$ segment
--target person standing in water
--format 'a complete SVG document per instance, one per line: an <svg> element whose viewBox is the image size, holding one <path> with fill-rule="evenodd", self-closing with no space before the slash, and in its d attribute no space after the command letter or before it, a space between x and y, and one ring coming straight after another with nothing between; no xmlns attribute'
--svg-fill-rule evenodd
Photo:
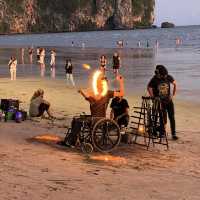
<svg viewBox="0 0 200 200"><path fill-rule="evenodd" d="M115 52L113 56L113 70L115 75L118 75L120 66L121 64L121 59L118 53Z"/></svg>
<svg viewBox="0 0 200 200"><path fill-rule="evenodd" d="M159 41L157 39L155 45L156 51L159 47Z"/></svg>
<svg viewBox="0 0 200 200"><path fill-rule="evenodd" d="M124 41L123 40L119 40L118 42L117 40L117 47L119 48L123 48L124 44Z"/></svg>
<svg viewBox="0 0 200 200"><path fill-rule="evenodd" d="M141 46L141 41L138 41L137 43L137 47L140 48Z"/></svg>
<svg viewBox="0 0 200 200"><path fill-rule="evenodd" d="M85 43L83 41L82 43L81 46L82 44L82 49L85 49Z"/></svg>
<svg viewBox="0 0 200 200"><path fill-rule="evenodd" d="M51 59L50 63L51 71L51 77L54 78L55 78L55 67L56 57L56 53L54 49L52 50L51 51Z"/></svg>
<svg viewBox="0 0 200 200"><path fill-rule="evenodd" d="M149 48L150 46L149 40L147 40L146 47Z"/></svg>
<svg viewBox="0 0 200 200"><path fill-rule="evenodd" d="M102 55L100 58L100 69L103 73L105 76L106 67L107 63L107 59L105 55Z"/></svg>
<svg viewBox="0 0 200 200"><path fill-rule="evenodd" d="M28 50L29 56L29 60L31 65L33 62L33 52L34 50L31 46Z"/></svg>
<svg viewBox="0 0 200 200"><path fill-rule="evenodd" d="M66 63L65 68L66 72L67 86L70 80L71 82L71 83L74 87L75 85L75 83L73 77L73 66L71 60L72 59L68 59L67 61L66 59Z"/></svg>
<svg viewBox="0 0 200 200"><path fill-rule="evenodd" d="M24 66L24 57L25 49L23 48L21 48L21 62Z"/></svg>
<svg viewBox="0 0 200 200"><path fill-rule="evenodd" d="M16 76L17 64L17 59L13 56L11 56L11 57L8 64L10 72L11 80L16 80Z"/></svg>
<svg viewBox="0 0 200 200"><path fill-rule="evenodd" d="M41 61L40 60L40 47L37 47L36 51L37 55L37 62Z"/></svg>
<svg viewBox="0 0 200 200"><path fill-rule="evenodd" d="M176 48L178 48L181 44L182 42L180 37L177 37L176 40Z"/></svg>
<svg viewBox="0 0 200 200"><path fill-rule="evenodd" d="M45 71L45 50L46 49L42 48L40 50L40 61L39 59L41 73L41 77L44 77Z"/></svg>

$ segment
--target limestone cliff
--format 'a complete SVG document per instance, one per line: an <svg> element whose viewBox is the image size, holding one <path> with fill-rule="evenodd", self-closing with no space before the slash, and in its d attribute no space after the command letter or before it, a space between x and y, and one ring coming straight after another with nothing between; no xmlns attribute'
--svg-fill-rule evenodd
<svg viewBox="0 0 200 200"><path fill-rule="evenodd" d="M151 26L154 20L154 12L155 0L0 0L0 33L18 33L41 32L51 32L74 31L100 30L111 29L131 29L137 27L147 27Z"/></svg>

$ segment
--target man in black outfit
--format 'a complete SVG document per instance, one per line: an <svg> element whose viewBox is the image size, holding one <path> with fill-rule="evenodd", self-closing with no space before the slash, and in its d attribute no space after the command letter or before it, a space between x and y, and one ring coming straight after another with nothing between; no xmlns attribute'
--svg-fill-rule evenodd
<svg viewBox="0 0 200 200"><path fill-rule="evenodd" d="M173 141L174 140L177 140L178 138L176 135L175 114L174 107L173 98L176 94L176 82L172 76L168 74L168 72L166 68L162 65L157 65L156 68L155 74L148 84L148 91L151 97L159 97L161 102L161 106L164 123L165 127L167 123L167 113L170 121L171 132ZM173 90L171 95L171 93L171 83L173 86Z"/></svg>
<svg viewBox="0 0 200 200"><path fill-rule="evenodd" d="M111 107L111 111L110 118L116 121L120 127L124 125L126 127L128 126L129 120L129 106L127 100L122 97L115 97L114 99L113 97L110 107Z"/></svg>

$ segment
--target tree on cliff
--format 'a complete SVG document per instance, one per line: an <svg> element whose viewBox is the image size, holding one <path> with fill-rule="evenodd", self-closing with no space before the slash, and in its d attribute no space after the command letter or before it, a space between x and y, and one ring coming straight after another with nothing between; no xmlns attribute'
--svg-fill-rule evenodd
<svg viewBox="0 0 200 200"><path fill-rule="evenodd" d="M0 13L0 33L5 33L44 32L71 31L103 30L116 28L123 29L131 29L137 26L151 26L153 22L154 12L155 0L84 0L74 0L70 1L66 0L55 0L51 1L47 0L0 0L0 4L1 8Z"/></svg>

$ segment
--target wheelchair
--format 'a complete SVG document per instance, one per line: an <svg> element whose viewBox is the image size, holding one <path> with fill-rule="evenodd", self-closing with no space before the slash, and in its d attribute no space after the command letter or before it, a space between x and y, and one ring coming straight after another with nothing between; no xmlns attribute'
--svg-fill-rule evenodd
<svg viewBox="0 0 200 200"><path fill-rule="evenodd" d="M113 120L106 118L93 117L89 115L83 115L77 116L72 119L74 120L78 120L80 124L80 130L78 134L77 133L77 138L76 147L78 143L84 153L90 153L94 150L96 150L105 153L110 152L116 148L120 142L121 138L121 136L120 129L117 123ZM68 128L66 134L65 140L66 142L72 133L72 127Z"/></svg>

